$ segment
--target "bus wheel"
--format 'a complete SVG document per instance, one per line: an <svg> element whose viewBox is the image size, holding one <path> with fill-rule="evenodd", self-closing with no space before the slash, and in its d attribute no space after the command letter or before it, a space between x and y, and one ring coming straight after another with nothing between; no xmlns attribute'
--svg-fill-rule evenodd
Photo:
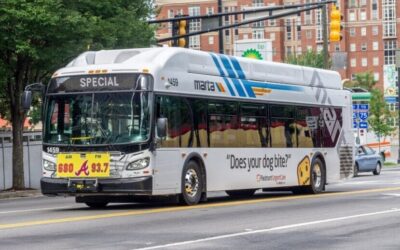
<svg viewBox="0 0 400 250"><path fill-rule="evenodd" d="M326 184L325 175L325 167L321 160L317 157L313 162L311 168L311 181L310 179L311 185L307 187L306 188L306 193L314 194L323 192L325 188L325 182Z"/></svg>
<svg viewBox="0 0 400 250"><path fill-rule="evenodd" d="M181 203L185 205L194 205L199 203L204 185L199 165L193 161L189 161L183 169L182 178L182 186Z"/></svg>
<svg viewBox="0 0 400 250"><path fill-rule="evenodd" d="M108 202L85 202L85 203L88 207L97 209L101 208L105 208L107 206Z"/></svg>
<svg viewBox="0 0 400 250"><path fill-rule="evenodd" d="M244 198L253 196L256 191L256 189L247 189L245 190L231 190L225 191L230 197L237 198Z"/></svg>

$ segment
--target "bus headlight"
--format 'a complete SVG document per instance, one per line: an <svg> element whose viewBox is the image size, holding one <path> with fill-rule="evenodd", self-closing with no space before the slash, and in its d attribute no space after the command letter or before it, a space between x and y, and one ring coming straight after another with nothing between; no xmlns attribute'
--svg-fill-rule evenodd
<svg viewBox="0 0 400 250"><path fill-rule="evenodd" d="M149 157L145 157L147 158L140 159L130 163L128 165L126 168L126 170L137 170L142 169L148 167L150 162L150 158Z"/></svg>
<svg viewBox="0 0 400 250"><path fill-rule="evenodd" d="M52 162L45 160L43 160L43 166L45 170L51 171L55 171L56 169L56 164Z"/></svg>

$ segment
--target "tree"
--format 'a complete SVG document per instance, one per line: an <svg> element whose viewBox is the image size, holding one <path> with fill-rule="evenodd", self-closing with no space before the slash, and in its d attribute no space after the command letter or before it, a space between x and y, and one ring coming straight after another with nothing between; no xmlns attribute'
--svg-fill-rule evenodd
<svg viewBox="0 0 400 250"><path fill-rule="evenodd" d="M13 188L18 189L24 189L22 130L25 116L21 106L20 98L24 88L27 84L48 79L53 71L62 66L78 54L90 48L91 50L114 48L139 47L148 47L154 36L153 28L147 25L146 19L151 15L151 0L104 0L100 1L84 0L77 1L73 0L1 0L0 6L0 114L10 116L13 128L13 151L12 155L13 167Z"/></svg>
<svg viewBox="0 0 400 250"><path fill-rule="evenodd" d="M285 60L286 63L298 65L307 66L317 68L325 68L324 65L324 57L323 53L318 53L312 50L308 50L306 53L299 55L292 55L288 56ZM331 61L329 61L329 64L328 66L330 69L331 65Z"/></svg>
<svg viewBox="0 0 400 250"><path fill-rule="evenodd" d="M347 81L344 85L344 87L351 88L360 87L366 89L367 91L371 91L373 89L377 82L374 77L373 73L371 72L366 72L362 73L359 73L355 75L355 80L351 81Z"/></svg>
<svg viewBox="0 0 400 250"><path fill-rule="evenodd" d="M369 115L368 122L370 127L378 137L379 149L380 152L380 144L381 138L390 135L394 129L389 125L388 121L391 117L390 112L384 99L384 97L381 91L377 89L373 89L371 92L371 99L369 107Z"/></svg>

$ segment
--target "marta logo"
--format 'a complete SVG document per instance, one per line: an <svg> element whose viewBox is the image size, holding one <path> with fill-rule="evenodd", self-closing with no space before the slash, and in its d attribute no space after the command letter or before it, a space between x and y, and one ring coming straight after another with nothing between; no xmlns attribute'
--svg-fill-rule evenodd
<svg viewBox="0 0 400 250"><path fill-rule="evenodd" d="M218 82L211 81L205 80L207 81L199 80L194 80L194 88L197 90L207 91L212 92L216 92L216 91L224 93L225 91L224 87L223 87L222 83Z"/></svg>

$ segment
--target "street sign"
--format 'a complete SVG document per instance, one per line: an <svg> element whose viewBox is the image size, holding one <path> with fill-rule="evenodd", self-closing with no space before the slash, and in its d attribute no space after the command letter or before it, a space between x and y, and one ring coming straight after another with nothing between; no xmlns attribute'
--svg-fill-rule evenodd
<svg viewBox="0 0 400 250"><path fill-rule="evenodd" d="M368 113L369 112L359 112L358 114L360 119L363 121L367 120L368 116L369 116Z"/></svg>
<svg viewBox="0 0 400 250"><path fill-rule="evenodd" d="M358 109L358 105L357 104L353 104L353 110L357 110Z"/></svg>
<svg viewBox="0 0 400 250"><path fill-rule="evenodd" d="M359 104L358 107L359 110L368 110L369 109L369 105L367 104Z"/></svg>
<svg viewBox="0 0 400 250"><path fill-rule="evenodd" d="M354 121L353 119L353 128L357 128L358 126L356 125L358 125L357 121Z"/></svg>
<svg viewBox="0 0 400 250"><path fill-rule="evenodd" d="M359 124L359 128L366 129L368 128L368 123L366 122L360 122Z"/></svg>

